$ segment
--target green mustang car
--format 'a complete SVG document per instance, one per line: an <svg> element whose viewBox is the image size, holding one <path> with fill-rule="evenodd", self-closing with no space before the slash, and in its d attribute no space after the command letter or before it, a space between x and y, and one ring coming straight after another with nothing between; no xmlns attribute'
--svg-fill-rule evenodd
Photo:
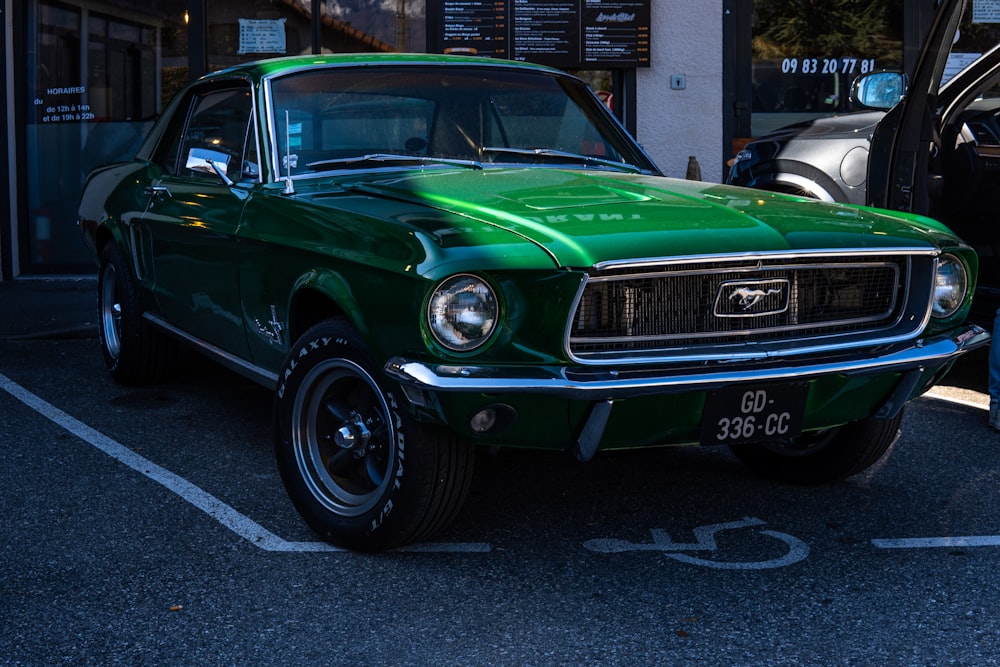
<svg viewBox="0 0 1000 667"><path fill-rule="evenodd" d="M796 483L817 483L857 474L877 461L896 439L905 404L937 382L961 353L987 343L988 333L965 322L978 268L976 254L944 226L927 218L664 177L584 83L557 70L521 63L462 57L369 54L285 58L242 65L208 75L188 86L170 103L131 162L100 167L88 177L80 208L80 227L99 262L99 326L104 358L114 379L124 383L154 382L170 371L181 343L273 389L276 463L292 500L309 526L335 545L374 551L430 538L456 516L467 494L477 445L564 450L585 461L606 450L672 445L724 445L761 474Z"/></svg>

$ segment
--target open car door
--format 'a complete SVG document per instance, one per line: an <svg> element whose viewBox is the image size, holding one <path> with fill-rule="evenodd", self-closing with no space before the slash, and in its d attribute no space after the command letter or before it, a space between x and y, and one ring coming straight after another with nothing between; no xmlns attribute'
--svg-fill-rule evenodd
<svg viewBox="0 0 1000 667"><path fill-rule="evenodd" d="M948 60L963 13L972 3L965 0L942 0L924 44L904 98L878 123L872 138L869 158L868 185L868 205L927 214L930 210L930 200L938 186L940 174L930 169L939 141L938 112L938 93Z"/></svg>
<svg viewBox="0 0 1000 667"><path fill-rule="evenodd" d="M976 299L973 307L976 319L989 322L1000 303L1000 233L996 224L996 194L1000 189L1000 25L989 15L978 16L969 0L943 0L936 16L903 99L887 113L874 130L869 159L867 203L873 206L925 214L946 224L976 250L980 260Z"/></svg>

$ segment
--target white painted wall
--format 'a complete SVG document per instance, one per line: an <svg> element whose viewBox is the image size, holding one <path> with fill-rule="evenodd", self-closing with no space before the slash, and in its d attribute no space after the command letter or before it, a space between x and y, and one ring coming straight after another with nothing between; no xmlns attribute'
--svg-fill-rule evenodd
<svg viewBox="0 0 1000 667"><path fill-rule="evenodd" d="M664 173L669 176L685 178L689 156L695 155L700 165L703 180L721 183L724 174L722 160L723 129L722 108L723 81L722 0L651 0L651 66L637 71L637 139ZM687 82L684 90L671 90L671 75L683 75Z"/></svg>

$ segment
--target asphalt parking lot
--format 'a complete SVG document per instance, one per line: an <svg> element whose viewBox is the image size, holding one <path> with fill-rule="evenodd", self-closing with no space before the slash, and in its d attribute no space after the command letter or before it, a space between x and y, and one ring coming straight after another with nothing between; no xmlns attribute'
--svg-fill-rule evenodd
<svg viewBox="0 0 1000 667"><path fill-rule="evenodd" d="M983 665L1000 660L1000 530L996 489L1000 476L1000 436L985 425L985 355L981 350L963 359L944 385L909 406L900 441L879 466L849 481L810 489L755 478L724 449L685 448L600 456L584 465L566 456L528 452L481 453L469 502L453 527L433 543L373 556L337 551L314 538L286 498L271 457L269 393L211 364L189 357L173 382L142 388L119 387L106 374L89 323L52 322L45 336L13 334L0 341L0 430L4 451L0 495L4 519L0 549L0 663L13 665L108 664L552 665L599 664L854 665Z"/></svg>

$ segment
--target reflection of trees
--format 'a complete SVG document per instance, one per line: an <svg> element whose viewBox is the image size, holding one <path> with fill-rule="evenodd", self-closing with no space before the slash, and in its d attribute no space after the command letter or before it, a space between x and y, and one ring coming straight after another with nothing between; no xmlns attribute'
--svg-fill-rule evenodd
<svg viewBox="0 0 1000 667"><path fill-rule="evenodd" d="M792 57L844 57L875 58L881 65L900 62L902 52L903 0L754 0L753 55L755 60L777 59Z"/></svg>
<svg viewBox="0 0 1000 667"><path fill-rule="evenodd" d="M425 6L425 0L321 0L321 13L326 16L343 21L384 41L393 44L396 51L418 50L424 36L423 21ZM306 8L311 5L311 0L290 0L299 4Z"/></svg>

